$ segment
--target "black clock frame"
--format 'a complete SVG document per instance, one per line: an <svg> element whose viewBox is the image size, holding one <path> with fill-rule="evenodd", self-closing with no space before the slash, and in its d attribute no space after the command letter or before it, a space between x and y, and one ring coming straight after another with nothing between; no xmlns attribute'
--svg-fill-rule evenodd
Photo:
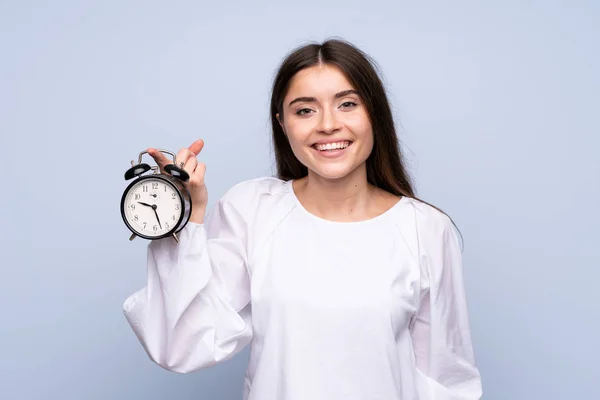
<svg viewBox="0 0 600 400"><path fill-rule="evenodd" d="M179 179L163 174L152 174L150 175L140 176L129 184L123 193L120 204L121 214L123 220L128 229L137 236L149 240L156 240L171 236L175 233L180 232L185 226L189 220L192 210L191 194ZM162 235L158 236L151 236L140 234L131 226L126 217L125 205L125 201L131 188L142 181L150 179L156 179L163 180L175 187L175 191L179 198L183 208L179 219L173 229Z"/></svg>

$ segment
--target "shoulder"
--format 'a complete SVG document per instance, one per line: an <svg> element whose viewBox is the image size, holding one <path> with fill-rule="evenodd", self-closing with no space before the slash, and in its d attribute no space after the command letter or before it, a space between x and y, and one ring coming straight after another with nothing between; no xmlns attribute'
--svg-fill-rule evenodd
<svg viewBox="0 0 600 400"><path fill-rule="evenodd" d="M261 177L239 182L230 188L219 200L217 207L233 211L248 222L258 219L273 218L272 214L278 209L284 208L287 209L294 203L290 201L290 193L289 182L275 177Z"/></svg>
<svg viewBox="0 0 600 400"><path fill-rule="evenodd" d="M446 243L449 239L453 240L457 238L457 230L452 220L448 215L432 206L420 200L412 198L405 198L405 201L410 204L413 211L413 222L420 244L423 245L423 251L429 247Z"/></svg>
<svg viewBox="0 0 600 400"><path fill-rule="evenodd" d="M212 232L219 232L224 224L234 228L239 234L243 234L247 241L248 251L252 254L286 218L295 206L290 190L290 181L286 181L273 177L262 177L240 182L229 189L221 198L212 213L216 226Z"/></svg>
<svg viewBox="0 0 600 400"><path fill-rule="evenodd" d="M221 198L221 202L236 204L251 202L265 196L270 196L284 193L286 190L286 186L287 182L275 177L261 177L243 181L242 181L231 187Z"/></svg>
<svg viewBox="0 0 600 400"><path fill-rule="evenodd" d="M438 285L442 278L456 272L462 268L462 253L457 229L448 215L432 206L417 199L407 199L413 210L413 225L416 238L416 244L421 276L421 290L425 290L432 285Z"/></svg>
<svg viewBox="0 0 600 400"><path fill-rule="evenodd" d="M415 212L415 217L422 227L431 230L435 231L446 228L447 226L452 225L452 221L448 215L434 207L424 202L417 199L409 198L411 199L406 199L413 205Z"/></svg>
<svg viewBox="0 0 600 400"><path fill-rule="evenodd" d="M264 218L265 213L261 210L267 210L275 204L280 203L281 200L288 191L287 182L274 177L261 177L248 180L242 181L229 188L208 211L208 219L219 224L223 223L223 220L242 222L246 224L250 224L258 218Z"/></svg>

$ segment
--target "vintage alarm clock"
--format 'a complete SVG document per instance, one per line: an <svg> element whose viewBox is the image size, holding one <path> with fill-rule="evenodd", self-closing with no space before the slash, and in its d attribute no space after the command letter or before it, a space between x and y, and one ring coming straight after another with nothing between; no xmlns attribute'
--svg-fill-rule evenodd
<svg viewBox="0 0 600 400"><path fill-rule="evenodd" d="M167 150L157 149L173 157L173 164L166 165L164 169L169 175L161 173L158 166L151 166L142 162L142 156L148 151L144 151L139 154L138 164L134 166L134 160L130 161L132 165L124 174L125 180L136 179L129 184L122 195L120 208L122 217L125 224L132 233L129 240L133 240L136 236L144 239L155 240L171 236L179 243L177 233L184 228L190 217L192 205L190 194L183 182L189 181L189 174L181 167L176 165L175 154ZM142 175L152 170L150 174Z"/></svg>

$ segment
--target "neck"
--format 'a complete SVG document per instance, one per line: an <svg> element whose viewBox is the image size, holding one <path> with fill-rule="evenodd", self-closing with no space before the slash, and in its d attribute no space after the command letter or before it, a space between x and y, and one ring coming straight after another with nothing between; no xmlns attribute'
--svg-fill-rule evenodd
<svg viewBox="0 0 600 400"><path fill-rule="evenodd" d="M358 168L354 172L340 179L326 179L310 171L306 177L295 182L294 191L304 207L310 212L322 218L334 221L352 221L365 219L370 217L375 189L367 183L366 168Z"/></svg>

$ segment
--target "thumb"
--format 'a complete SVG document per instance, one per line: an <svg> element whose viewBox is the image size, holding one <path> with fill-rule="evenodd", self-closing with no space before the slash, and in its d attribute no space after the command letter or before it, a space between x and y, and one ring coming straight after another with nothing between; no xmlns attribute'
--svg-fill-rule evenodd
<svg viewBox="0 0 600 400"><path fill-rule="evenodd" d="M196 155L198 155L203 148L204 146L204 142L202 139L198 139L190 145L188 149L193 153Z"/></svg>
<svg viewBox="0 0 600 400"><path fill-rule="evenodd" d="M153 148L148 148L146 151L154 160L160 168L164 168L164 166L172 162L162 153L162 152L157 149Z"/></svg>

